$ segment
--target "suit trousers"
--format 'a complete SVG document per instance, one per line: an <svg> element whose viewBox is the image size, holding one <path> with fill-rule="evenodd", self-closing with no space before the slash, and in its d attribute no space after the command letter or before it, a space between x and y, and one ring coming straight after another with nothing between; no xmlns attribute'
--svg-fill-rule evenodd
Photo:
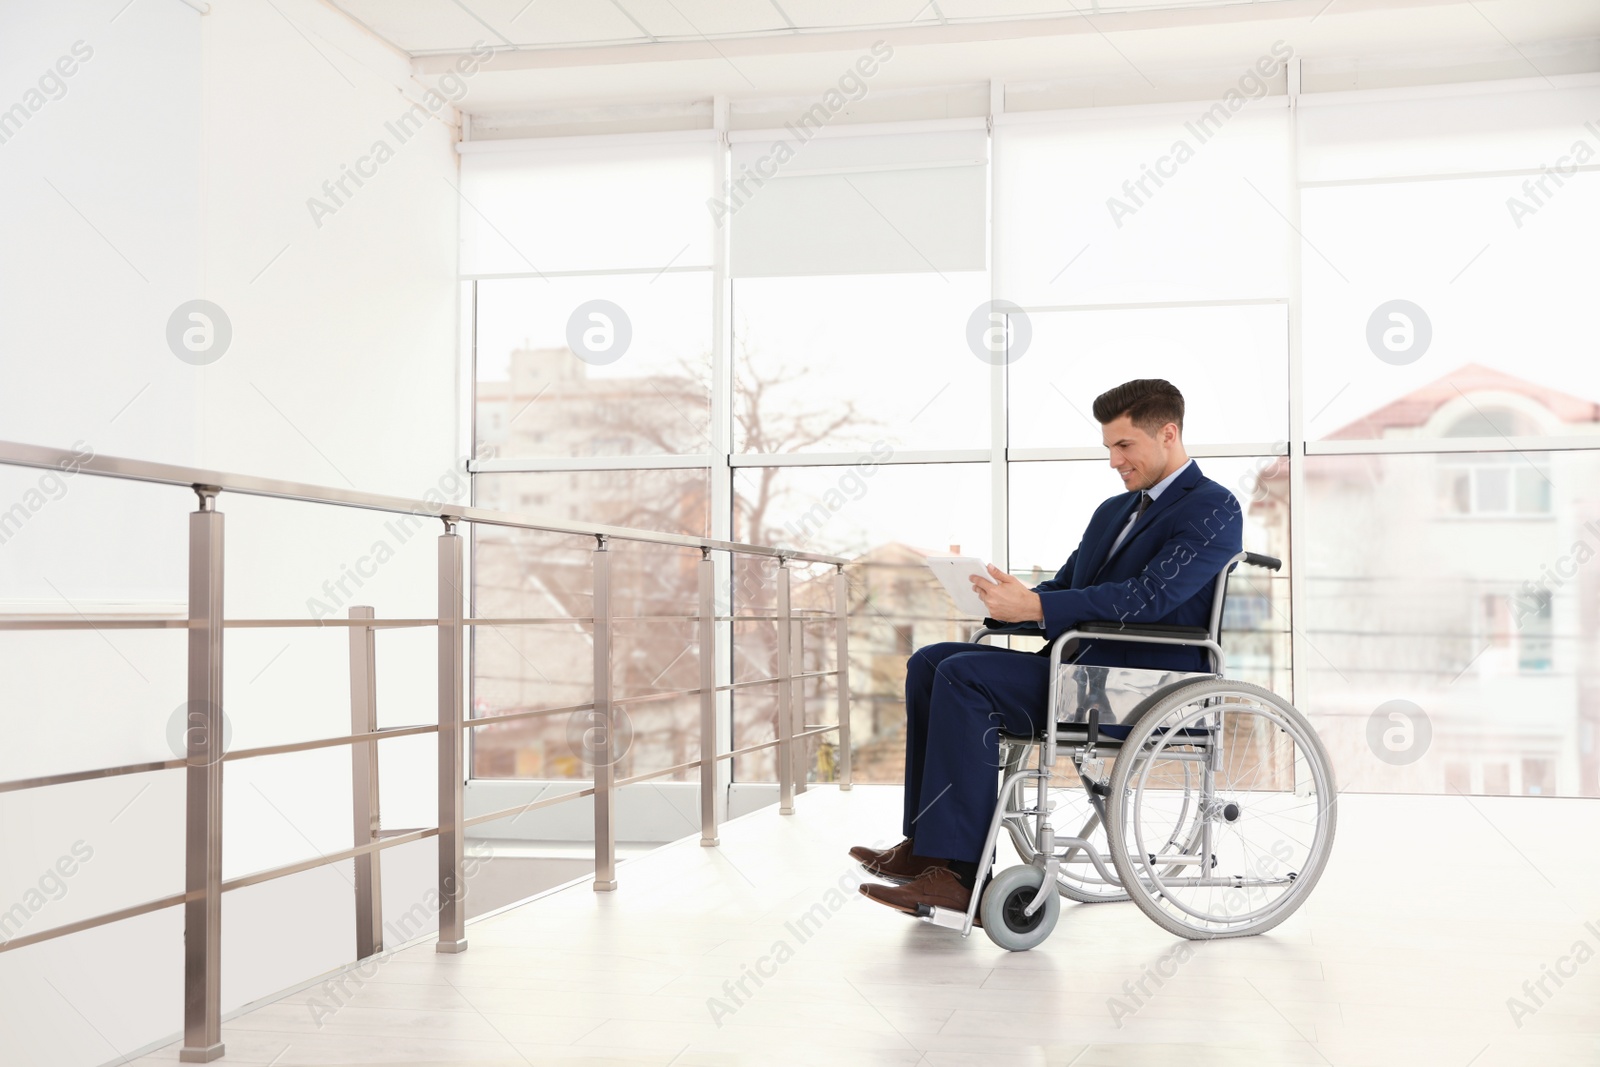
<svg viewBox="0 0 1600 1067"><path fill-rule="evenodd" d="M980 856L997 800L1000 731L1026 733L1042 728L1048 700L1048 656L976 643L944 642L920 648L908 660L906 683L906 755L903 832L919 856L985 863L988 858Z"/></svg>

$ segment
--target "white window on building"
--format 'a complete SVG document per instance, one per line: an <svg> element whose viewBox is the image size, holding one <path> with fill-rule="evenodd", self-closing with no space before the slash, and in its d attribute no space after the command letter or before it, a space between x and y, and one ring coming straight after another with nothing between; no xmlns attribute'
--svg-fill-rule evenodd
<svg viewBox="0 0 1600 1067"><path fill-rule="evenodd" d="M1440 506L1445 514L1486 517L1538 517L1552 514L1551 483L1547 456L1522 452L1480 452L1440 454L1438 482ZM1532 436L1541 432L1528 415L1501 407L1475 409L1450 426L1447 437L1513 437Z"/></svg>

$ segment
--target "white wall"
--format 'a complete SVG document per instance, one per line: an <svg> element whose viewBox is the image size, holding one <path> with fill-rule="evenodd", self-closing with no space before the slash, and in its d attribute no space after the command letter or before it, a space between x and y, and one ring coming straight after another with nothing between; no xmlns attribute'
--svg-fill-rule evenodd
<svg viewBox="0 0 1600 1067"><path fill-rule="evenodd" d="M0 111L22 102L0 145L0 192L8 208L0 250L0 438L418 497L434 488L455 499L459 464L455 110L440 106L404 144L388 129L424 91L403 58L315 0L215 0L205 17L177 0L111 0L56 5L0 0ZM0 780L172 756L167 725L185 696L182 631L0 635ZM27 515L0 541L0 612L182 611L190 492L0 468L0 512L22 501ZM21 901L26 934L179 890L182 882L182 774L172 771L0 796L0 915ZM0 955L0 1061L96 1065L176 1032L181 1025L181 915L175 909ZM226 610L230 617L310 617L308 601L375 604L381 617L434 613L436 521L402 541L377 514L226 496ZM353 955L352 892L341 871L328 869L229 894L224 905L224 1010L329 969ZM229 630L225 704L235 749L348 731L347 636L340 630ZM227 764L225 877L349 847L349 753L338 750ZM381 725L425 721L435 713L431 630L379 635ZM433 821L432 743L391 742L383 760L386 825L425 826ZM181 361L167 345L167 321L179 304L200 297L221 306L233 327L229 349L206 367ZM382 140L394 154L319 221L306 204ZM324 589L382 540L395 556L336 602ZM422 898L418 872L396 863L384 888L394 907ZM93 856L58 882L46 872L79 841ZM59 88L45 73L79 41L81 58Z"/></svg>

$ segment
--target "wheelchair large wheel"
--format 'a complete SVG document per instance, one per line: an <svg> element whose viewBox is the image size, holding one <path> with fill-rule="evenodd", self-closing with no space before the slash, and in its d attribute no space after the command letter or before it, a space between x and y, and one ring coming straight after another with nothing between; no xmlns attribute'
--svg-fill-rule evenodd
<svg viewBox="0 0 1600 1067"><path fill-rule="evenodd" d="M1008 868L990 881L980 902L980 914L985 932L995 944L1009 951L1025 951L1043 942L1053 930L1060 913L1060 896L1049 892L1040 907L1031 915L1024 914L1043 883L1044 875L1039 868L1023 865Z"/></svg>
<svg viewBox="0 0 1600 1067"><path fill-rule="evenodd" d="M1325 867L1336 828L1336 791L1331 764L1313 728L1294 707L1266 689L1246 683L1217 678L1185 685L1158 699L1139 719L1125 741L1110 782L1110 848L1117 872L1139 908L1166 930L1189 939L1211 939L1259 934L1283 922L1310 894ZM1189 798L1183 786L1197 769L1201 776L1198 816L1181 842L1171 838L1176 809Z"/></svg>

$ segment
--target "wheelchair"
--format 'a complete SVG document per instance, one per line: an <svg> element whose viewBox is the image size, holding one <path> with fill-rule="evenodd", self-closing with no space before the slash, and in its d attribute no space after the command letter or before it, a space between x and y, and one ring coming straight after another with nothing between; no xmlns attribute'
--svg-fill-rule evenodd
<svg viewBox="0 0 1600 1067"><path fill-rule="evenodd" d="M1335 834L1337 793L1330 761L1312 726L1294 706L1263 687L1227 679L1220 635L1229 574L1241 563L1277 571L1281 560L1240 551L1217 574L1208 627L1089 622L1061 635L1050 646L1049 710L1043 731L1029 736L1002 732L999 745L1002 782L983 854L989 868L1003 827L1023 862L996 874L964 911L929 907L920 919L969 934L980 911L984 931L1001 948L1023 952L1047 938L1059 918L1062 896L1084 905L1131 900L1160 927L1183 938L1200 940L1257 935L1282 923L1304 902L1323 872ZM1212 673L1090 666L1064 661L1077 639L1201 647L1208 652ZM977 628L972 641L996 635L1044 635L1037 623ZM1053 828L1058 821L1077 830L1068 837Z"/></svg>

